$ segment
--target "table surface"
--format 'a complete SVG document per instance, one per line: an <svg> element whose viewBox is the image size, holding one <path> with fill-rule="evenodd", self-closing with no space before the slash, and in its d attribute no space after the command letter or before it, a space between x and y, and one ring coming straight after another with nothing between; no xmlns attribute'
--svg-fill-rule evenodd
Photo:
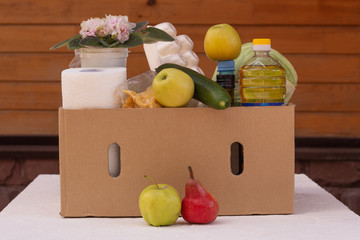
<svg viewBox="0 0 360 240"><path fill-rule="evenodd" d="M212 224L204 225L188 224L181 217L173 226L163 227L152 227L146 224L142 218L63 218L59 215L60 207L60 196L59 175L40 175L16 198L0 213L0 239L6 240L17 239L101 239L105 240L116 239L188 239L275 239L307 239L355 239L360 240L360 217L351 211L335 198L317 185L304 175L295 175L295 204L294 215L263 215L241 216L225 216L219 217Z"/></svg>

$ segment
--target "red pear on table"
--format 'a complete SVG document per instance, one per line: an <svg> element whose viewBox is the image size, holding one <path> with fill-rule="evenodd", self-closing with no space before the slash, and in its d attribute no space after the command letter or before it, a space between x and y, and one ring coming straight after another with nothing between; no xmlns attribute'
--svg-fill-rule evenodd
<svg viewBox="0 0 360 240"><path fill-rule="evenodd" d="M219 206L217 201L212 194L208 192L200 182L200 181L194 179L194 175L191 166L188 167L190 173L190 177L185 186L185 196L182 202L182 208L181 212L183 219L190 223L195 223L204 224L213 222L217 218Z"/></svg>

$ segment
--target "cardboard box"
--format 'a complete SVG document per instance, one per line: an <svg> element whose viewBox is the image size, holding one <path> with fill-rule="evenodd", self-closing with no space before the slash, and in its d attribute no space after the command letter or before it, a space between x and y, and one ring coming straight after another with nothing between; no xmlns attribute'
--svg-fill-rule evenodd
<svg viewBox="0 0 360 240"><path fill-rule="evenodd" d="M293 212L294 196L294 105L277 107L237 107L220 110L205 108L127 109L59 110L60 167L61 187L61 215L65 217L105 216L110 217L141 216L138 206L138 198L142 190L151 183L144 175L149 175L156 179L158 183L166 183L175 187L183 199L185 184L189 176L187 167L191 164L195 176L218 200L220 206L219 215L275 214L288 214ZM115 142L120 146L120 176L110 177L108 163L108 147ZM231 150L232 143L241 143L240 156L243 152L243 172L237 176L232 173L230 160L239 150Z"/></svg>

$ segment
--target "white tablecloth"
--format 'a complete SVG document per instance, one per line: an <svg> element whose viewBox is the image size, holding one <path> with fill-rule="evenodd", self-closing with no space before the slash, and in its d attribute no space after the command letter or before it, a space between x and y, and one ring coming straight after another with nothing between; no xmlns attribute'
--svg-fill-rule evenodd
<svg viewBox="0 0 360 240"><path fill-rule="evenodd" d="M184 240L199 239L274 239L278 240L301 239L307 240L312 239L324 240L335 239L347 240L352 239L360 240L360 217L351 211L344 205L304 175L295 175L295 211L293 215L239 216L218 217L216 221L207 225L192 225L179 218L175 225L167 227L149 227L142 218L62 218L59 214L60 207L59 184L59 175L40 175L15 199L0 213L0 240L23 239L44 239L48 240L55 239L67 240L72 239L99 239L104 240L117 239L154 239L158 240L165 239L179 239Z"/></svg>

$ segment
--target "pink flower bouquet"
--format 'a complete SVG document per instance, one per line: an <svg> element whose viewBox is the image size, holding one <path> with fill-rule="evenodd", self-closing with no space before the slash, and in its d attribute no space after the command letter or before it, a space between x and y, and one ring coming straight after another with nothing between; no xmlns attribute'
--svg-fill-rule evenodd
<svg viewBox="0 0 360 240"><path fill-rule="evenodd" d="M159 41L172 41L174 40L170 35L163 31L154 27L145 27L149 23L145 21L134 24L128 21L128 17L119 15L120 16L106 15L106 18L91 18L81 23L81 29L78 35L76 35L51 47L50 49L56 49L66 45L70 50L86 47L113 48L129 48L138 46L144 43L153 43Z"/></svg>

